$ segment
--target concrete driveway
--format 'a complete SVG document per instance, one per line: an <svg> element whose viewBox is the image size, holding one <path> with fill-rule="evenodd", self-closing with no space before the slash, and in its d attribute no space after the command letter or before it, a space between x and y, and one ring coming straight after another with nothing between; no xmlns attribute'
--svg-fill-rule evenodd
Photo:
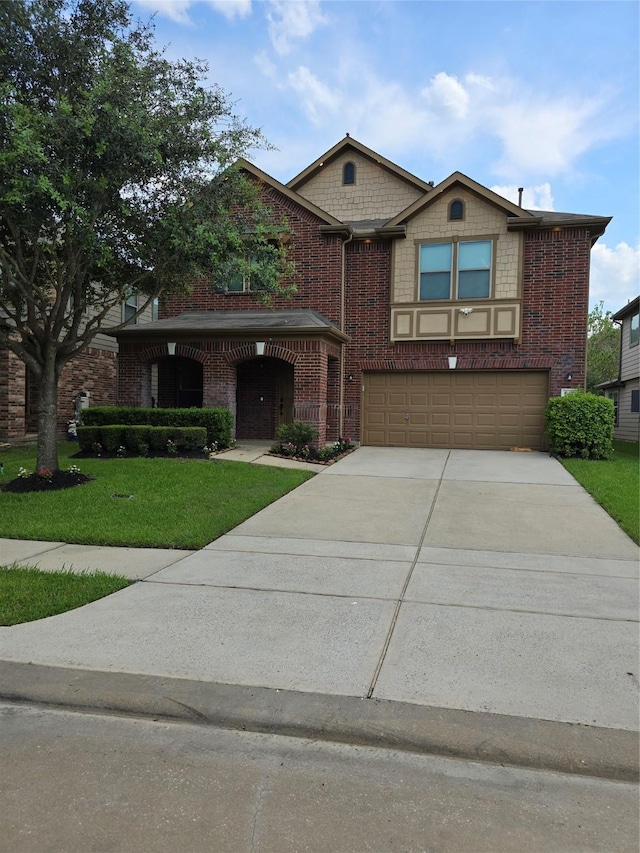
<svg viewBox="0 0 640 853"><path fill-rule="evenodd" d="M0 658L11 661L347 697L364 697L413 705L591 725L630 731L638 726L638 548L557 462L545 454L376 448L360 448L197 553L161 553L157 571L148 563L143 581L96 603L40 622L0 629ZM126 560L136 562L135 549L128 549Z"/></svg>

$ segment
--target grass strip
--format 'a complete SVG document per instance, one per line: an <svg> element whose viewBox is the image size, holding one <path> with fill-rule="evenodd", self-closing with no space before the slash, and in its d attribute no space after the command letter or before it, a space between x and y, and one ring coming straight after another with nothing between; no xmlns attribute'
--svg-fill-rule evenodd
<svg viewBox="0 0 640 853"><path fill-rule="evenodd" d="M611 460L560 459L562 463L569 472L616 521L619 525L635 542L640 544L640 479L639 446L637 442L628 442L614 441L614 455Z"/></svg>
<svg viewBox="0 0 640 853"><path fill-rule="evenodd" d="M60 466L62 470L76 463L83 473L95 478L92 482L66 490L20 494L1 492L0 537L97 545L199 549L315 475L307 471L223 461L223 456L211 461L204 459L188 460L177 458L73 459L78 444L64 442L60 449ZM35 449L16 448L3 452L4 473L0 483L17 477L20 466L32 472L35 465Z"/></svg>
<svg viewBox="0 0 640 853"><path fill-rule="evenodd" d="M65 612L94 601L130 585L133 581L126 578L100 572L82 573L74 573L70 571L43 572L33 567L21 567L15 566L0 566L0 626L8 626L33 621Z"/></svg>

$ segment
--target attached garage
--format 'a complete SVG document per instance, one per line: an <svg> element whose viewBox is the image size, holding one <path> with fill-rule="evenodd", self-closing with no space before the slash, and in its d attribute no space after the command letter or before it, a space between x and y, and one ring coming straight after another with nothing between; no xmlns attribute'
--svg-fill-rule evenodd
<svg viewBox="0 0 640 853"><path fill-rule="evenodd" d="M549 377L545 371L451 371L437 372L412 372L364 373L362 441L364 445L469 449L508 449L515 446L541 450L546 449L543 412L548 399Z"/></svg>

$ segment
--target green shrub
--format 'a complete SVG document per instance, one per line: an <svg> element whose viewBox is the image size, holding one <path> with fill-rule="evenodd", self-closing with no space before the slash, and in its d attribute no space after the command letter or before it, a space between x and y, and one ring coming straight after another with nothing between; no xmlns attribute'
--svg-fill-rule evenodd
<svg viewBox="0 0 640 853"><path fill-rule="evenodd" d="M109 453L115 453L119 447L125 444L124 433L124 427L121 425L108 425L99 428L100 436L98 440L102 445L105 451Z"/></svg>
<svg viewBox="0 0 640 853"><path fill-rule="evenodd" d="M318 436L318 429L312 424L297 421L290 424L283 424L279 426L276 432L277 439L281 445L292 445L297 452L301 452L313 442Z"/></svg>
<svg viewBox="0 0 640 853"><path fill-rule="evenodd" d="M132 453L139 456L146 456L149 449L149 436L150 428L145 426L137 425L135 426L126 426L123 430L125 447Z"/></svg>
<svg viewBox="0 0 640 853"><path fill-rule="evenodd" d="M207 430L203 427L151 427L144 425L105 425L101 426L80 426L77 431L81 451L94 451L99 444L107 453L117 453L120 447L124 446L134 456L145 456L150 449L156 452L167 452L169 441L173 442L177 450L200 451L206 444Z"/></svg>
<svg viewBox="0 0 640 853"><path fill-rule="evenodd" d="M80 450L84 452L88 452L92 450L93 446L97 443L101 443L100 436L101 428L98 426L87 426L83 427L78 427L77 432L78 441Z"/></svg>
<svg viewBox="0 0 640 853"><path fill-rule="evenodd" d="M613 451L614 409L612 400L589 393L575 391L563 397L551 398L548 402L545 412L546 429L551 453L564 457L577 457L587 459L610 459Z"/></svg>
<svg viewBox="0 0 640 853"><path fill-rule="evenodd" d="M120 425L140 425L160 427L197 427L206 429L207 445L216 442L219 447L230 447L233 424L233 417L227 409L219 408L146 408L111 406L93 407L82 410L82 425L87 426Z"/></svg>

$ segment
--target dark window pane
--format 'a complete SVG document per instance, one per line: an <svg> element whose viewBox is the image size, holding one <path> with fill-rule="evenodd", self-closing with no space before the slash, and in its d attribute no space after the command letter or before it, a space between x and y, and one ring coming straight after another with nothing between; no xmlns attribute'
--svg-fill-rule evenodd
<svg viewBox="0 0 640 853"><path fill-rule="evenodd" d="M355 184L355 165L351 162L346 162L343 168L343 184Z"/></svg>
<svg viewBox="0 0 640 853"><path fill-rule="evenodd" d="M462 220L464 215L464 208L462 200L455 200L450 204L449 213L449 220Z"/></svg>
<svg viewBox="0 0 640 853"><path fill-rule="evenodd" d="M488 298L490 294L490 272L487 270L472 270L468 271L460 271L458 277L458 299L484 298Z"/></svg>
<svg viewBox="0 0 640 853"><path fill-rule="evenodd" d="M434 273L421 273L420 278L420 300L450 299L450 272L436 272Z"/></svg>

